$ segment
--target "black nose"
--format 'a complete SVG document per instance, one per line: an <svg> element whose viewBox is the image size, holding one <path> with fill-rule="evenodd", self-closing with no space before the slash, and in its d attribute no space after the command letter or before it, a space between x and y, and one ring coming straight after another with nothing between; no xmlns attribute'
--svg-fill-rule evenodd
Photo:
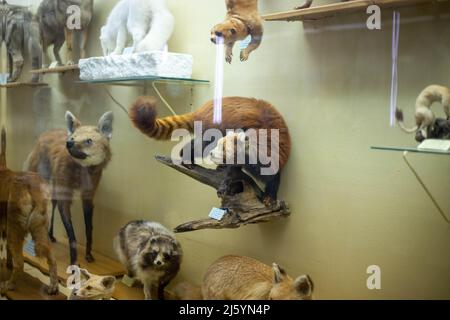
<svg viewBox="0 0 450 320"><path fill-rule="evenodd" d="M74 141L67 141L66 146L69 150L70 149L74 147L75 143Z"/></svg>
<svg viewBox="0 0 450 320"><path fill-rule="evenodd" d="M223 34L220 32L215 32L215 35L219 37L222 37Z"/></svg>
<svg viewBox="0 0 450 320"><path fill-rule="evenodd" d="M158 264L156 265L161 265L163 263L160 261L155 262Z"/></svg>

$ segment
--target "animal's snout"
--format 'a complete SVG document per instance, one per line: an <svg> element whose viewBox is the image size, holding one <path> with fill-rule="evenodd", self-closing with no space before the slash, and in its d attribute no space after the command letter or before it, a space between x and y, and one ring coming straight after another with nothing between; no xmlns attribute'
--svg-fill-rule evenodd
<svg viewBox="0 0 450 320"><path fill-rule="evenodd" d="M156 260L156 264L159 266L163 265L162 264L162 262L158 260L157 262Z"/></svg>
<svg viewBox="0 0 450 320"><path fill-rule="evenodd" d="M216 40L214 36L212 36L210 40L211 40L211 42L215 44L216 42Z"/></svg>
<svg viewBox="0 0 450 320"><path fill-rule="evenodd" d="M68 149L72 149L74 147L75 143L75 142L70 140L66 142L66 146Z"/></svg>

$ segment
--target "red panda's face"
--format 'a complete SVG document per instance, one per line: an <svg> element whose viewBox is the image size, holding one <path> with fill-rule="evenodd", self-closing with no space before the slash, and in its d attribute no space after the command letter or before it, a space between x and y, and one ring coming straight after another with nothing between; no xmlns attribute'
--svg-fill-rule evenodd
<svg viewBox="0 0 450 320"><path fill-rule="evenodd" d="M237 164L238 155L238 151L246 153L248 152L248 141L244 132L237 133L231 132L224 137L219 140L217 146L212 150L210 155L211 159L214 163L218 165L225 164Z"/></svg>

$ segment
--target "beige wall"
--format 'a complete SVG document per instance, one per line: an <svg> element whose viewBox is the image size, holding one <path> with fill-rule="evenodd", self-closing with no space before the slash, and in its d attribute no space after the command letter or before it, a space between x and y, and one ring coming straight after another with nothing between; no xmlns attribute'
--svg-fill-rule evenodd
<svg viewBox="0 0 450 320"><path fill-rule="evenodd" d="M225 67L225 94L263 98L273 103L284 115L290 127L294 151L284 174L279 197L289 202L293 213L289 219L235 230L202 231L178 235L186 253L179 279L199 283L206 268L216 258L229 253L253 256L267 263L279 262L293 277L308 272L316 282L317 298L375 298L450 298L450 230L403 162L400 153L370 151L370 145L414 146L414 139L389 126L389 100L391 68L391 10L383 12L382 31L370 31L364 28L365 14L356 14L309 24L274 22L265 23L265 37L262 45L246 63L235 62ZM84 123L95 123L104 111L113 110L116 118L112 143L113 159L105 173L96 197L94 248L113 257L112 239L121 226L132 219L148 219L158 221L171 228L189 220L206 217L212 207L219 204L214 191L161 165L152 158L157 154L169 154L172 143L155 142L145 137L132 127L127 117L104 93L102 87L75 84L71 75L49 75L44 79L51 87L39 89L12 89L8 92L9 164L16 169L20 168L32 146L36 135L46 129L63 126L63 114L68 109L77 114ZM408 122L412 121L412 112L416 95L427 85L433 83L449 85L450 15L422 18L422 9L403 9L399 65L399 105L406 110ZM175 32L170 42L171 51L191 53L194 57L194 77L214 80L215 48L209 41L209 28L224 17L224 0L167 1L176 18ZM450 215L450 166L448 156L410 155L411 160L445 211ZM186 112L191 102L198 106L212 97L215 87L196 87L192 99L189 89L173 85L163 91L178 113ZM88 50L91 56L100 55L99 31L114 1L95 0L95 13ZM366 268L374 263L382 267L382 291L369 291L366 287ZM260 3L261 11L269 13L295 7L301 0L277 1L265 0ZM126 106L143 90L109 87L114 96ZM79 202L75 203L73 214L79 241L84 242L82 215ZM58 216L58 234L64 235ZM160 114L167 115L167 110L161 105Z"/></svg>

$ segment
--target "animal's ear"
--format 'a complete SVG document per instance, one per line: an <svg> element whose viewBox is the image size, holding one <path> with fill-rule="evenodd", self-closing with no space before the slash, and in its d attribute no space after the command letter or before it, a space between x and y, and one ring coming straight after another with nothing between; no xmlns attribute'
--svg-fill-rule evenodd
<svg viewBox="0 0 450 320"><path fill-rule="evenodd" d="M100 119L98 123L98 129L102 135L109 139L113 138L112 137L113 127L113 118L114 120L113 113L110 111L104 114Z"/></svg>
<svg viewBox="0 0 450 320"><path fill-rule="evenodd" d="M109 277L104 277L101 282L104 288L107 289L111 289L114 285L116 281L116 278L111 276L107 276Z"/></svg>
<svg viewBox="0 0 450 320"><path fill-rule="evenodd" d="M91 274L85 269L78 269L80 270L80 274L84 281L86 281L90 279L91 278Z"/></svg>
<svg viewBox="0 0 450 320"><path fill-rule="evenodd" d="M284 279L286 277L286 273L284 269L282 267L275 263L273 263L274 279L275 284L281 283Z"/></svg>
<svg viewBox="0 0 450 320"><path fill-rule="evenodd" d="M230 30L231 34L234 35L238 32L235 30L237 29L233 28L231 29Z"/></svg>
<svg viewBox="0 0 450 320"><path fill-rule="evenodd" d="M67 111L65 115L65 118L68 131L69 135L73 134L81 125L80 121L69 111Z"/></svg>
<svg viewBox="0 0 450 320"><path fill-rule="evenodd" d="M305 275L298 277L294 282L294 287L299 294L303 297L309 297L313 294L314 288L314 284L311 278L307 275Z"/></svg>

